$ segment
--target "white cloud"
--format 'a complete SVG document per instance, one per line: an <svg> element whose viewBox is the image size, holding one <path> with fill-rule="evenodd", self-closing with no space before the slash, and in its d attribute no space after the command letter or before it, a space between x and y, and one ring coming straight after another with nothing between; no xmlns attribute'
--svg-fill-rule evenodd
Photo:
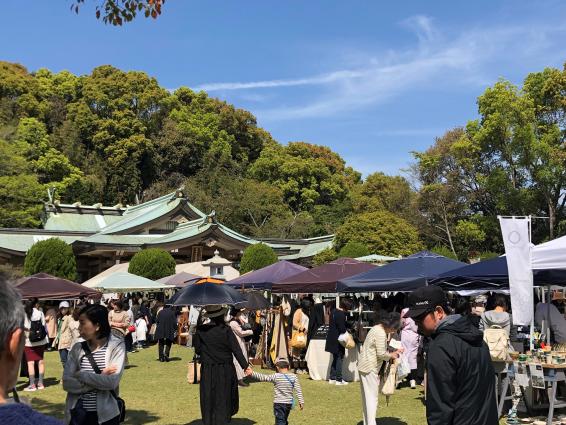
<svg viewBox="0 0 566 425"><path fill-rule="evenodd" d="M450 37L441 33L434 25L432 19L418 14L405 20L400 25L415 33L418 42L414 47L403 50L391 51L378 55L368 54L364 66L353 69L343 69L309 77L246 82L227 82L204 84L196 89L211 91L219 91L281 88L310 85L315 92L308 103L293 105L286 105L275 108L254 111L260 119L272 121L305 118L334 116L342 112L370 105L382 104L392 98L415 89L436 87L451 89L473 85L482 88L501 76L493 72L494 64L504 61L518 65L528 60L540 67L542 56L547 60L541 62L548 65L548 58L555 60L566 56L566 46L560 43L566 36L566 26L552 26L549 22L536 26L514 26L471 29Z"/></svg>
<svg viewBox="0 0 566 425"><path fill-rule="evenodd" d="M223 91L265 88L288 87L308 85L318 85L331 83L346 79L357 78L362 76L362 72L358 71L343 70L312 77L295 79L286 79L262 81L250 82L239 82L213 83L205 84L195 87L195 91L203 90L208 92L213 91Z"/></svg>

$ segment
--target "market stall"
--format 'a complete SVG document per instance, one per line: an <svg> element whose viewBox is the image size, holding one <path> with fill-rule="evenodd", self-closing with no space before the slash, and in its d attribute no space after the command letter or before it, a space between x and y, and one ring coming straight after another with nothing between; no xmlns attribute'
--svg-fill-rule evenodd
<svg viewBox="0 0 566 425"><path fill-rule="evenodd" d="M151 292L171 290L171 287L146 278L125 272L118 272L110 275L90 287L101 292L112 293L141 292Z"/></svg>
<svg viewBox="0 0 566 425"><path fill-rule="evenodd" d="M271 290L274 283L279 282L285 279L296 275L307 270L307 268L288 261L278 261L278 262L257 270L245 274L235 279L228 281L227 284L232 287L240 289L248 289Z"/></svg>
<svg viewBox="0 0 566 425"><path fill-rule="evenodd" d="M309 370L309 375L312 380L321 380L326 381L329 379L332 360L332 354L325 351L326 337L326 333L321 333L318 338L316 334L311 340L306 355L306 359ZM359 344L355 348L346 350L342 369L343 379L348 382L359 381L359 375L357 369L358 356L361 348Z"/></svg>
<svg viewBox="0 0 566 425"><path fill-rule="evenodd" d="M299 273L275 283L272 288L273 293L283 293L287 294L298 293L337 293L336 286L338 281L357 274L371 270L376 269L377 266L349 258L341 258L334 261Z"/></svg>
<svg viewBox="0 0 566 425"><path fill-rule="evenodd" d="M344 293L387 292L407 292L412 291L420 287L428 285L430 281L446 271L460 268L466 265L465 264L428 251L423 251L401 259L381 267L375 268L365 272L340 279L337 284L337 291Z"/></svg>
<svg viewBox="0 0 566 425"><path fill-rule="evenodd" d="M161 278L156 281L165 285L171 286L177 288L183 288L190 284L195 282L197 280L201 279L201 276L181 271L175 274Z"/></svg>
<svg viewBox="0 0 566 425"><path fill-rule="evenodd" d="M41 300L64 300L77 299L81 297L96 297L101 295L97 291L66 279L57 277L44 273L39 273L21 279L16 282L15 286L23 299L37 298Z"/></svg>

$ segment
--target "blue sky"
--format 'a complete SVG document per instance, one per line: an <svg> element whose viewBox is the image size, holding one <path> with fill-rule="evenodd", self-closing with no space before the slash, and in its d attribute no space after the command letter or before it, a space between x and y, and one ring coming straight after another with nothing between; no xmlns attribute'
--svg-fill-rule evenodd
<svg viewBox="0 0 566 425"><path fill-rule="evenodd" d="M70 1L11 0L3 3L0 25L0 60L19 62L32 71L44 67L54 71L67 70L79 74L89 73L96 65L111 64L125 70L140 70L156 77L162 86L172 89L181 86L204 89L210 94L253 112L261 125L282 143L300 140L331 146L352 166L365 174L379 170L393 175L408 167L412 158L409 152L426 149L447 129L464 124L477 116L475 98L502 76L519 85L527 73L549 66L561 67L566 60L566 2L558 0L538 1L378 1L290 0L286 1L232 0L191 1L187 0L167 0L161 18L155 21L142 19L119 28L106 26L95 19L93 10L98 0L88 0L78 16L69 11Z"/></svg>

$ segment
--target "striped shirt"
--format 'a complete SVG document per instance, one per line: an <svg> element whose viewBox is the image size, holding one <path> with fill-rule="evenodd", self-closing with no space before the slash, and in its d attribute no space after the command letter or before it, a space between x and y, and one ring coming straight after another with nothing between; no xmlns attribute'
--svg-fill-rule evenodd
<svg viewBox="0 0 566 425"><path fill-rule="evenodd" d="M287 404L292 404L294 397L294 391L296 392L298 401L300 405L304 405L304 401L301 386L299 380L296 375L287 373L277 373L270 375L261 374L253 371L252 377L257 380L263 382L270 382L274 383L274 403Z"/></svg>
<svg viewBox="0 0 566 425"><path fill-rule="evenodd" d="M83 394L81 397L83 404L84 409L88 411L97 411L97 390L93 390ZM106 367L106 353L108 346L107 342L103 347L91 353L94 359L96 364L101 371ZM92 367L91 363L86 355L81 358L80 367L81 371L96 373Z"/></svg>
<svg viewBox="0 0 566 425"><path fill-rule="evenodd" d="M371 328L367 335L358 358L358 370L362 373L379 372L383 361L387 361L391 359L391 354L387 352L388 342L387 334L381 325L376 325Z"/></svg>

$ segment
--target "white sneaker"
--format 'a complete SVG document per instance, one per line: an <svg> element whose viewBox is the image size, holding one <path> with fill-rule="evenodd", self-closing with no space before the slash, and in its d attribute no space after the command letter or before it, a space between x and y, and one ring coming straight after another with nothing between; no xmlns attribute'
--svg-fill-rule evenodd
<svg viewBox="0 0 566 425"><path fill-rule="evenodd" d="M336 380L329 380L328 383L332 385L335 385L336 384Z"/></svg>
<svg viewBox="0 0 566 425"><path fill-rule="evenodd" d="M25 388L24 389L25 392L33 392L37 390L37 386L32 384Z"/></svg>
<svg viewBox="0 0 566 425"><path fill-rule="evenodd" d="M345 386L349 384L349 383L342 380L343 381L336 381L336 385L339 386Z"/></svg>
<svg viewBox="0 0 566 425"><path fill-rule="evenodd" d="M417 388L416 387L416 381L414 380L410 380L410 387L413 389Z"/></svg>

